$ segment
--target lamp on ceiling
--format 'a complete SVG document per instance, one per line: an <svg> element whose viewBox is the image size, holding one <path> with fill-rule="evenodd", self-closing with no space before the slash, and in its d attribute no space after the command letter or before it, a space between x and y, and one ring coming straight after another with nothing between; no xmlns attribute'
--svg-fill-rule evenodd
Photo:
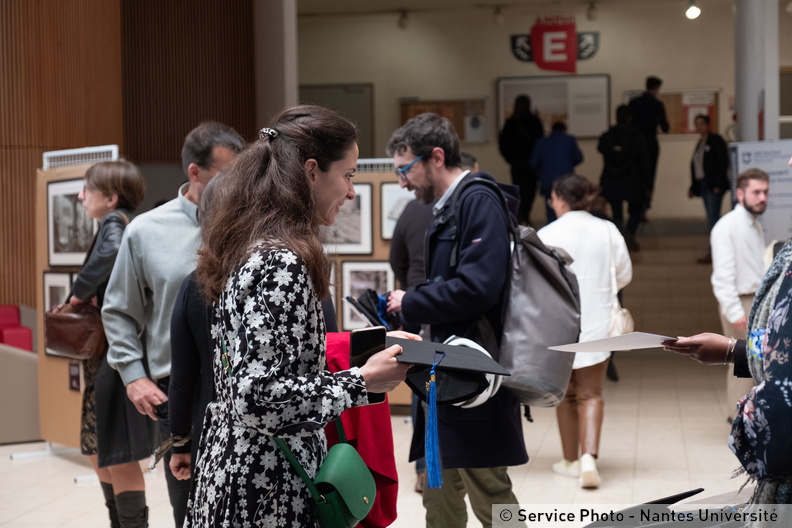
<svg viewBox="0 0 792 528"><path fill-rule="evenodd" d="M397 22L398 27L402 29L406 29L408 27L410 19L407 10L400 11L401 12Z"/></svg>
<svg viewBox="0 0 792 528"><path fill-rule="evenodd" d="M785 6L785 12L788 14L792 15L792 0L790 0Z"/></svg>
<svg viewBox="0 0 792 528"><path fill-rule="evenodd" d="M596 6L594 2L589 2L589 3L586 9L586 18L589 20L594 20L597 18L597 14L598 14Z"/></svg>
<svg viewBox="0 0 792 528"><path fill-rule="evenodd" d="M690 0L689 5L685 13L685 15L688 19L693 20L699 17L701 13L701 9L696 5L695 0Z"/></svg>

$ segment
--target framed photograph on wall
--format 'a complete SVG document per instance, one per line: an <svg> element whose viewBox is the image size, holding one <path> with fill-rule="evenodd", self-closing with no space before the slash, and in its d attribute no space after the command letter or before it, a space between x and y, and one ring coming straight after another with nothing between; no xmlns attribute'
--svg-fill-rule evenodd
<svg viewBox="0 0 792 528"><path fill-rule="evenodd" d="M608 129L610 124L610 77L606 74L593 74L589 75L563 75L528 77L506 77L497 79L497 110L498 130L502 129L503 125L513 112L514 102L519 95L524 94L530 96L532 109L538 113L546 132L550 131L553 123L559 121L565 122L569 133L581 139L598 137Z"/></svg>
<svg viewBox="0 0 792 528"><path fill-rule="evenodd" d="M373 252L372 225L372 184L368 183L354 184L356 195L354 199L345 201L341 208L334 225L322 227L322 236L326 251L330 254L352 254L367 255Z"/></svg>
<svg viewBox="0 0 792 528"><path fill-rule="evenodd" d="M381 184L380 188L381 200L381 237L384 241L392 239L395 226L398 219L406 206L410 201L415 199L414 192L402 187L397 183L386 182Z"/></svg>
<svg viewBox="0 0 792 528"><path fill-rule="evenodd" d="M49 272L44 271L43 277L44 310L49 311L54 307L67 301L67 297L71 290L71 276L69 273ZM46 355L64 357L62 356L45 347Z"/></svg>
<svg viewBox="0 0 792 528"><path fill-rule="evenodd" d="M395 287L395 277L389 263L385 261L370 261L366 262L359 261L355 262L342 262L341 268L342 276L341 282L342 288L342 298L349 296L358 297L369 288L380 294L392 291ZM369 326L368 322L355 312L348 302L342 302L342 325L344 331Z"/></svg>
<svg viewBox="0 0 792 528"><path fill-rule="evenodd" d="M78 196L84 185L84 179L74 179L47 183L48 248L48 261L50 266L78 266L82 264L97 228L98 223L86 215Z"/></svg>

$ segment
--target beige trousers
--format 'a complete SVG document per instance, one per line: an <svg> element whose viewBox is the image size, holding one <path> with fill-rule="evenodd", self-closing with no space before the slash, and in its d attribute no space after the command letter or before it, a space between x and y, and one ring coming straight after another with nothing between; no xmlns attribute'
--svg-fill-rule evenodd
<svg viewBox="0 0 792 528"><path fill-rule="evenodd" d="M733 418L735 414L737 401L747 394L753 386L753 380L750 378L738 378L733 375L733 369L730 365L727 369L726 391L727 403L727 418ZM729 323L721 312L720 316L724 335L728 337L733 337L737 339L746 339L746 332L738 332L731 323ZM741 295L740 299L747 318L750 313L754 295Z"/></svg>

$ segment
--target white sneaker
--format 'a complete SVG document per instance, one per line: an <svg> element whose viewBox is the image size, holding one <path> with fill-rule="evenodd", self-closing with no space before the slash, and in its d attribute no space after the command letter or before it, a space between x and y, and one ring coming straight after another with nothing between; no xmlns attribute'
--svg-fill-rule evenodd
<svg viewBox="0 0 792 528"><path fill-rule="evenodd" d="M572 462L562 459L562 460L553 464L552 467L553 472L560 475L569 477L574 478L578 478L580 475L580 464L577 460Z"/></svg>
<svg viewBox="0 0 792 528"><path fill-rule="evenodd" d="M580 479L579 479L581 487L585 489L595 489L599 487L600 483L600 479L596 465L596 462L593 456L589 454L585 454L580 457Z"/></svg>

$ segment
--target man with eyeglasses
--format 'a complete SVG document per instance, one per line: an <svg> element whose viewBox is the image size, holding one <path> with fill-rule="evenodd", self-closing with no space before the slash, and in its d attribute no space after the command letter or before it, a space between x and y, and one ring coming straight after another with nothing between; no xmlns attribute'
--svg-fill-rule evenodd
<svg viewBox="0 0 792 528"><path fill-rule="evenodd" d="M126 228L108 285L102 312L104 326L109 344L108 363L119 372L126 389L127 397L139 412L158 422L160 433L163 439L171 437L167 412L168 388L171 365L170 321L178 291L184 278L195 269L199 239L197 207L206 185L220 172L227 169L244 144L242 137L232 128L216 122L204 122L187 134L182 150L182 166L189 181L181 186L175 199L139 216ZM183 525L191 480L176 480L169 469L170 449L165 454L164 469L176 527ZM133 511L127 512L125 526L147 526L147 510L143 491Z"/></svg>
<svg viewBox="0 0 792 528"><path fill-rule="evenodd" d="M401 187L414 191L417 199L427 203L437 199L433 209L434 219L426 237L426 281L407 291L397 290L389 295L388 312L400 313L404 324L430 324L432 340L442 341L453 335L476 338L469 330L485 319L497 337L502 332L501 312L510 260L509 217L496 192L485 185L472 183L463 189L456 204L457 234L452 235L448 224L443 221L450 205L449 200L457 187L469 173L460 167L459 139L450 121L435 114L428 113L414 117L392 135L387 147L388 154L392 156ZM439 489L424 488L423 493L427 527L464 526L467 522L465 495L469 496L474 513L483 526L492 526L491 504L517 504L506 467L527 462L519 404L508 391L500 391L478 407L466 408L449 405L438 405L438 428L443 484ZM423 413L417 413L410 457L414 461L423 455L425 424ZM449 384L459 381L445 371L442 375ZM451 265L451 253L457 254L456 265ZM477 172L478 177L492 177Z"/></svg>

